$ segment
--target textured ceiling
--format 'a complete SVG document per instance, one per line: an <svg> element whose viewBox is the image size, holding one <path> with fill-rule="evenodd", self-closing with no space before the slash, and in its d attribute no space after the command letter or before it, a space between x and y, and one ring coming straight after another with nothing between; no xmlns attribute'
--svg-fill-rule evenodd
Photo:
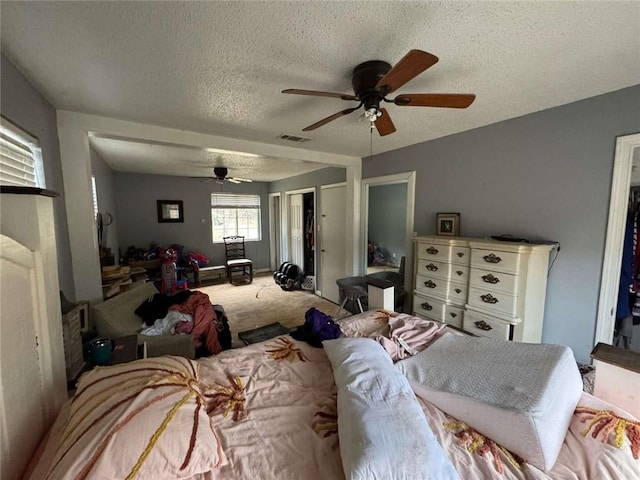
<svg viewBox="0 0 640 480"><path fill-rule="evenodd" d="M122 172L204 177L213 177L213 167L229 167L229 177L247 178L254 181L269 182L319 169L327 166L322 164L262 156L237 154L184 146L133 141L119 138L90 136L90 144L103 159L107 159L112 169Z"/></svg>
<svg viewBox="0 0 640 480"><path fill-rule="evenodd" d="M300 148L363 157L369 154L369 126L355 113L304 135L313 140L297 145L277 139L280 133L301 134L300 129L353 104L336 99L282 95L282 88L299 88L351 93L350 76L354 65L375 58L394 64L413 47L438 55L440 62L400 89L398 93L476 93L476 102L466 110L388 107L398 132L373 140L375 154L630 86L640 82L640 2L264 2L1 2L1 49L57 108L267 143L294 145ZM118 153L104 145L105 160L126 156L123 144Z"/></svg>

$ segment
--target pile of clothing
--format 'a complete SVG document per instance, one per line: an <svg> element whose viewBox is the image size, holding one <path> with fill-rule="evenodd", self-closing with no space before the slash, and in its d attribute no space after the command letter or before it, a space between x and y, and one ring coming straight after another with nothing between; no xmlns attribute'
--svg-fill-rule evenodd
<svg viewBox="0 0 640 480"><path fill-rule="evenodd" d="M155 294L140 305L134 312L143 320L143 329L141 333L147 335L191 334L193 338L197 357L214 355L224 350L231 348L231 335L227 319L223 307L211 305L208 295L201 292L185 290L177 292L173 295Z"/></svg>

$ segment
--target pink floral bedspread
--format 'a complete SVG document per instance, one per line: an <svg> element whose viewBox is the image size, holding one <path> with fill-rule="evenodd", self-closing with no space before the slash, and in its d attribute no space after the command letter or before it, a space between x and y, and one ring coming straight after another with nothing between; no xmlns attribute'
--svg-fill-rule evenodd
<svg viewBox="0 0 640 480"><path fill-rule="evenodd" d="M225 463L209 473L192 478L206 479L344 479L339 451L336 389L329 361L323 350L295 340L287 335L261 343L223 352L216 356L200 360L200 382L213 428L224 453ZM585 392L575 413L557 463L550 472L545 473L527 464L487 438L433 406L420 401L432 430L463 479L467 480L502 479L596 479L611 480L640 478L640 423L624 412L590 395ZM380 312L366 312L339 322L345 334L352 336L375 336L389 331L387 314ZM49 457L47 444L36 471L41 471ZM55 427L49 437L56 439Z"/></svg>

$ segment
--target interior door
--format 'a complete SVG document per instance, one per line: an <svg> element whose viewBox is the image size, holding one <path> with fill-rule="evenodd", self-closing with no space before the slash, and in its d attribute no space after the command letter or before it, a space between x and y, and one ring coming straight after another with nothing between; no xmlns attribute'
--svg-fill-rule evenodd
<svg viewBox="0 0 640 480"><path fill-rule="evenodd" d="M339 303L339 294L336 279L346 277L346 186L341 186L322 188L321 211L321 292L323 297L335 303Z"/></svg>
<svg viewBox="0 0 640 480"><path fill-rule="evenodd" d="M289 233L290 243L289 247L290 257L289 261L297 265L302 269L304 264L304 256L303 237L304 233L303 214L303 199L302 194L291 194L289 197Z"/></svg>

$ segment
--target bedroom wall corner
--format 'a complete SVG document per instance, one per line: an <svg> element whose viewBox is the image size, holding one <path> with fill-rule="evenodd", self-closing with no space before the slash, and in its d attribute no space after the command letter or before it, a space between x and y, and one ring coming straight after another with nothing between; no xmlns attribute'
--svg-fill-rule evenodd
<svg viewBox="0 0 640 480"><path fill-rule="evenodd" d="M3 116L38 139L42 152L47 190L52 190L60 195L53 202L58 260L58 273L60 288L70 300L75 298L75 291L72 272L70 244L65 203L65 192L62 175L56 115L56 109L27 79L3 52L1 56L0 75L0 111Z"/></svg>

